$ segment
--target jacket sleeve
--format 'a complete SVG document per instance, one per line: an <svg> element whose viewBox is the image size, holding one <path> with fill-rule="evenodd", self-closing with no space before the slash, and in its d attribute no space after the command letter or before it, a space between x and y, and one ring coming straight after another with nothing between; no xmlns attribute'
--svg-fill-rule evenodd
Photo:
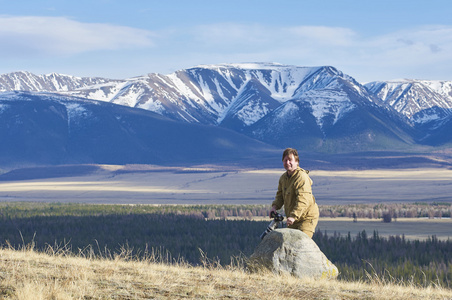
<svg viewBox="0 0 452 300"><path fill-rule="evenodd" d="M297 221L304 218L308 212L309 209L313 202L312 188L311 187L310 180L304 176L302 176L299 181L297 181L295 188L295 203L289 215L291 217L292 217Z"/></svg>
<svg viewBox="0 0 452 300"><path fill-rule="evenodd" d="M283 206L284 202L282 190L281 177L278 184L277 194L276 192L275 200L272 202L272 206L276 206L277 211L278 210Z"/></svg>

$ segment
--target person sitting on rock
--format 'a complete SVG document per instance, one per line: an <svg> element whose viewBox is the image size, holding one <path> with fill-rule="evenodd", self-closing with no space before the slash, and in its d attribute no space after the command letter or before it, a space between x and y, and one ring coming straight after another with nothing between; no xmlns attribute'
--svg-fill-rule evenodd
<svg viewBox="0 0 452 300"><path fill-rule="evenodd" d="M299 167L299 158L297 150L292 148L287 148L283 153L282 161L286 172L280 177L277 191L275 199L272 203L272 207L270 215L283 207L287 218L287 224L288 228L298 229L302 231L312 238L319 219L319 209L312 192L312 181L308 174L310 172Z"/></svg>

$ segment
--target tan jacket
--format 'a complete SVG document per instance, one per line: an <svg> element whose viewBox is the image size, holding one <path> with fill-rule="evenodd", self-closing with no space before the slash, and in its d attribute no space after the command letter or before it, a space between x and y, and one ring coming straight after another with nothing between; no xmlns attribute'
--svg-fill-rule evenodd
<svg viewBox="0 0 452 300"><path fill-rule="evenodd" d="M296 220L293 225L289 226L291 228L297 228L305 232L305 229L313 234L319 218L319 210L312 192L311 186L313 182L305 169L298 168L290 178L286 171L280 178L276 195L272 205L279 209L284 206L286 217L292 217Z"/></svg>

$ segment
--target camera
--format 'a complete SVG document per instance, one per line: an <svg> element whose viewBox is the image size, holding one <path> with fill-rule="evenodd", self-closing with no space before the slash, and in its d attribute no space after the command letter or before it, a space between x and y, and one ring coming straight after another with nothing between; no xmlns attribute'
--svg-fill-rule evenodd
<svg viewBox="0 0 452 300"><path fill-rule="evenodd" d="M265 231L261 234L260 238L263 239L266 235L267 234L277 228L280 222L284 220L284 216L276 212L272 211L270 216L273 218L273 219L267 227Z"/></svg>

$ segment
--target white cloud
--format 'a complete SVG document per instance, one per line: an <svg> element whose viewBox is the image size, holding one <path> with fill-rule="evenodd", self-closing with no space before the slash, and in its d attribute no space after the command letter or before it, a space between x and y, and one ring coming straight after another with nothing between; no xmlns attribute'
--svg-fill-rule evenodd
<svg viewBox="0 0 452 300"><path fill-rule="evenodd" d="M329 45L344 46L348 46L352 45L354 40L357 38L357 34L353 30L346 28L337 27L315 26L300 26L294 27L283 28L282 32L286 32L283 38L290 38L296 40L301 43L312 43L315 45Z"/></svg>
<svg viewBox="0 0 452 300"><path fill-rule="evenodd" d="M127 77L152 72L170 73L175 70L203 64L251 62L274 62L304 66L318 66L331 65L361 81L384 80L399 78L434 79L452 80L450 70L452 62L452 26L426 26L409 28L380 35L363 35L362 31L341 27L315 26L272 26L261 23L219 23L179 27L174 25L155 31L102 23L84 23L61 17L16 17L0 15L0 53L3 59L3 68L29 70L46 68L46 73L62 70L67 73L76 68L79 73L93 72L97 74L104 72L114 73L119 79L121 73L128 72Z"/></svg>
<svg viewBox="0 0 452 300"><path fill-rule="evenodd" d="M450 73L445 66L450 66L452 59L452 26L425 26L392 32L384 35L364 36L349 28L317 26L304 26L282 27L267 26L260 24L247 24L221 23L192 27L192 28L176 30L178 36L185 35L185 61L189 60L194 61L198 58L199 63L234 62L268 61L309 66L332 65L353 76L358 76L358 80L369 80L392 79L400 77L413 78L431 78L436 69L435 79L442 76L446 80L451 80Z"/></svg>
<svg viewBox="0 0 452 300"><path fill-rule="evenodd" d="M197 42L210 47L215 46L220 46L239 45L254 48L264 46L271 49L283 45L299 44L308 46L331 45L333 44L347 46L357 34L350 29L337 27L313 26L278 27L266 26L259 24L220 23L198 26L193 28L187 33L192 35Z"/></svg>
<svg viewBox="0 0 452 300"><path fill-rule="evenodd" d="M370 79L373 74L375 80L403 78L424 79L435 79L452 80L450 76L450 66L452 62L452 27L438 26L428 26L420 28L415 28L389 33L384 35L359 39L355 41L354 46L349 49L348 60L347 64L351 70L356 70L360 69L362 73L368 73L367 79Z"/></svg>
<svg viewBox="0 0 452 300"><path fill-rule="evenodd" d="M153 45L152 39L153 35L150 31L123 26L95 23L83 23L62 17L38 17L34 16L22 17L0 16L0 42L2 46L0 50L1 55L17 56L32 55L44 56L51 55L68 55L92 51L105 50L113 50L140 47L149 47Z"/></svg>

